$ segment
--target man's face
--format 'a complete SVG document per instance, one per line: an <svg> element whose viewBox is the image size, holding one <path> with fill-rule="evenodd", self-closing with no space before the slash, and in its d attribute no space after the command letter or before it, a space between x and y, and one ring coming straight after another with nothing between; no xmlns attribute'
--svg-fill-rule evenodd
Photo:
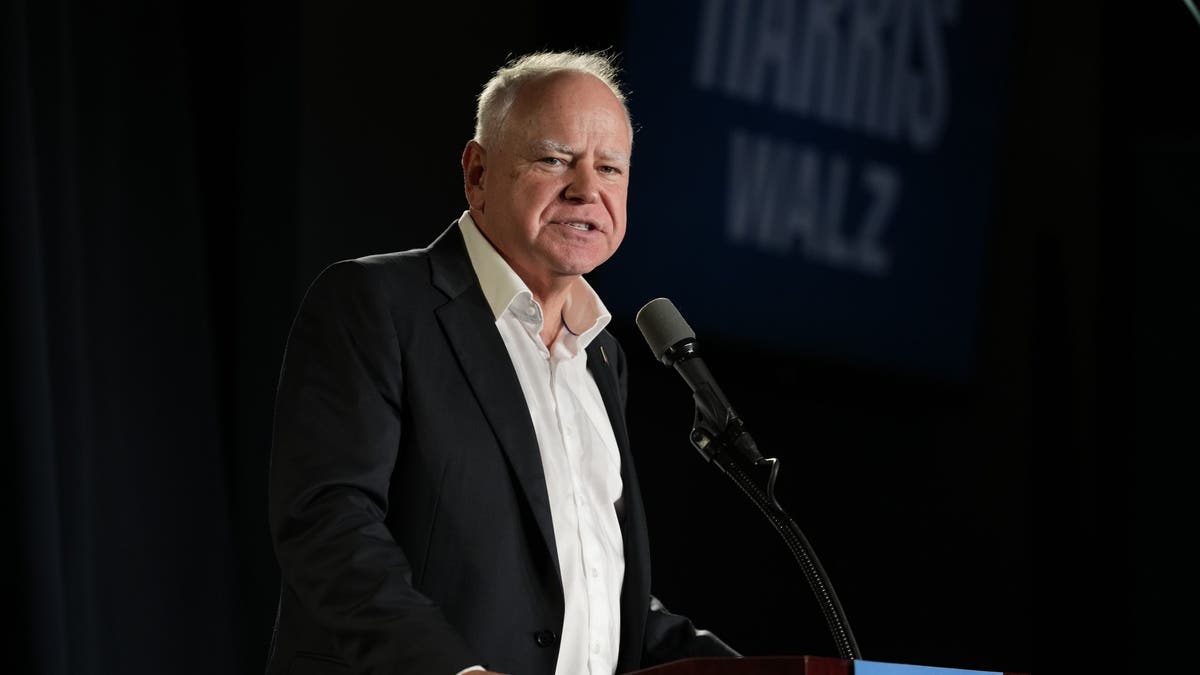
<svg viewBox="0 0 1200 675"><path fill-rule="evenodd" d="M485 149L471 142L463 156L472 215L479 227L523 280L536 292L552 287L557 278L587 274L614 254L624 236L632 138L624 108L608 87L595 77L579 73L566 73L523 85L499 131Z"/></svg>

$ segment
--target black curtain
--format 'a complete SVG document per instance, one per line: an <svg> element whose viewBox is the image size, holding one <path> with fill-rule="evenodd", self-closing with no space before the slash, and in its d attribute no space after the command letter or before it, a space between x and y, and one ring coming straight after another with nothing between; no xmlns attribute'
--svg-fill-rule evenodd
<svg viewBox="0 0 1200 675"><path fill-rule="evenodd" d="M3 255L5 312L6 488L17 523L18 573L6 576L16 606L13 650L26 673L231 673L261 669L269 636L271 598L277 589L263 518L269 405L276 362L244 363L257 335L272 335L265 353L278 352L286 333L291 287L294 176L287 170L295 126L295 15L241 11L235 3L88 3L6 0L0 20L3 78ZM252 421L238 414L243 408L268 417ZM254 78L255 70L271 70L271 78Z"/></svg>

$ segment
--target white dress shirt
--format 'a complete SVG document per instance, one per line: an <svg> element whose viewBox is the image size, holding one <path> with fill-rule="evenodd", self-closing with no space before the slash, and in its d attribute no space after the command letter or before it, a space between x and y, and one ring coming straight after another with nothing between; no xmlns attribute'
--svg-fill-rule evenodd
<svg viewBox="0 0 1200 675"><path fill-rule="evenodd" d="M619 452L604 403L587 367L586 347L610 321L612 317L589 284L580 276L571 290L563 311L564 326L548 350L539 336L544 324L541 308L526 285L479 230L467 211L458 222L471 260L517 374L533 422L546 481L565 602L556 672L560 675L613 675L616 666L620 631L620 596L624 571L623 543L614 503L622 496Z"/></svg>

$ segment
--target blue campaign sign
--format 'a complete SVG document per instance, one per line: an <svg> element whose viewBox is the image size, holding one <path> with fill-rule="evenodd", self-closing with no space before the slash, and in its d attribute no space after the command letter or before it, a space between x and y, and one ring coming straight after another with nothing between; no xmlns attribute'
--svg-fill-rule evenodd
<svg viewBox="0 0 1200 675"><path fill-rule="evenodd" d="M992 218L996 151L1000 144L1014 9L1007 3L945 0L684 0L630 3L623 65L635 127L628 233L617 255L592 275L612 312L628 316L654 297L670 298L699 335L746 340L793 352L952 378L969 376L973 357L986 230Z"/></svg>
<svg viewBox="0 0 1200 675"><path fill-rule="evenodd" d="M1005 675L999 671L986 671L947 667L928 666L858 660L854 662L854 675Z"/></svg>

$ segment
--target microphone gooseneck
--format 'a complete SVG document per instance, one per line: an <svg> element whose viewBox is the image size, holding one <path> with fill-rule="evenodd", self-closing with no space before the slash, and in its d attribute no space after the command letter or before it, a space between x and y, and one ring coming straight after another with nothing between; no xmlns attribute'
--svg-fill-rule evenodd
<svg viewBox="0 0 1200 675"><path fill-rule="evenodd" d="M800 567L820 606L841 658L860 661L862 657L843 608L824 569L804 534L776 499L774 489L780 462L775 458L764 458L742 422L719 388L699 353L695 333L669 299L657 298L644 305L634 319L657 360L677 371L692 390L696 406L695 418L689 440L707 461L716 464L755 505L780 535Z"/></svg>

